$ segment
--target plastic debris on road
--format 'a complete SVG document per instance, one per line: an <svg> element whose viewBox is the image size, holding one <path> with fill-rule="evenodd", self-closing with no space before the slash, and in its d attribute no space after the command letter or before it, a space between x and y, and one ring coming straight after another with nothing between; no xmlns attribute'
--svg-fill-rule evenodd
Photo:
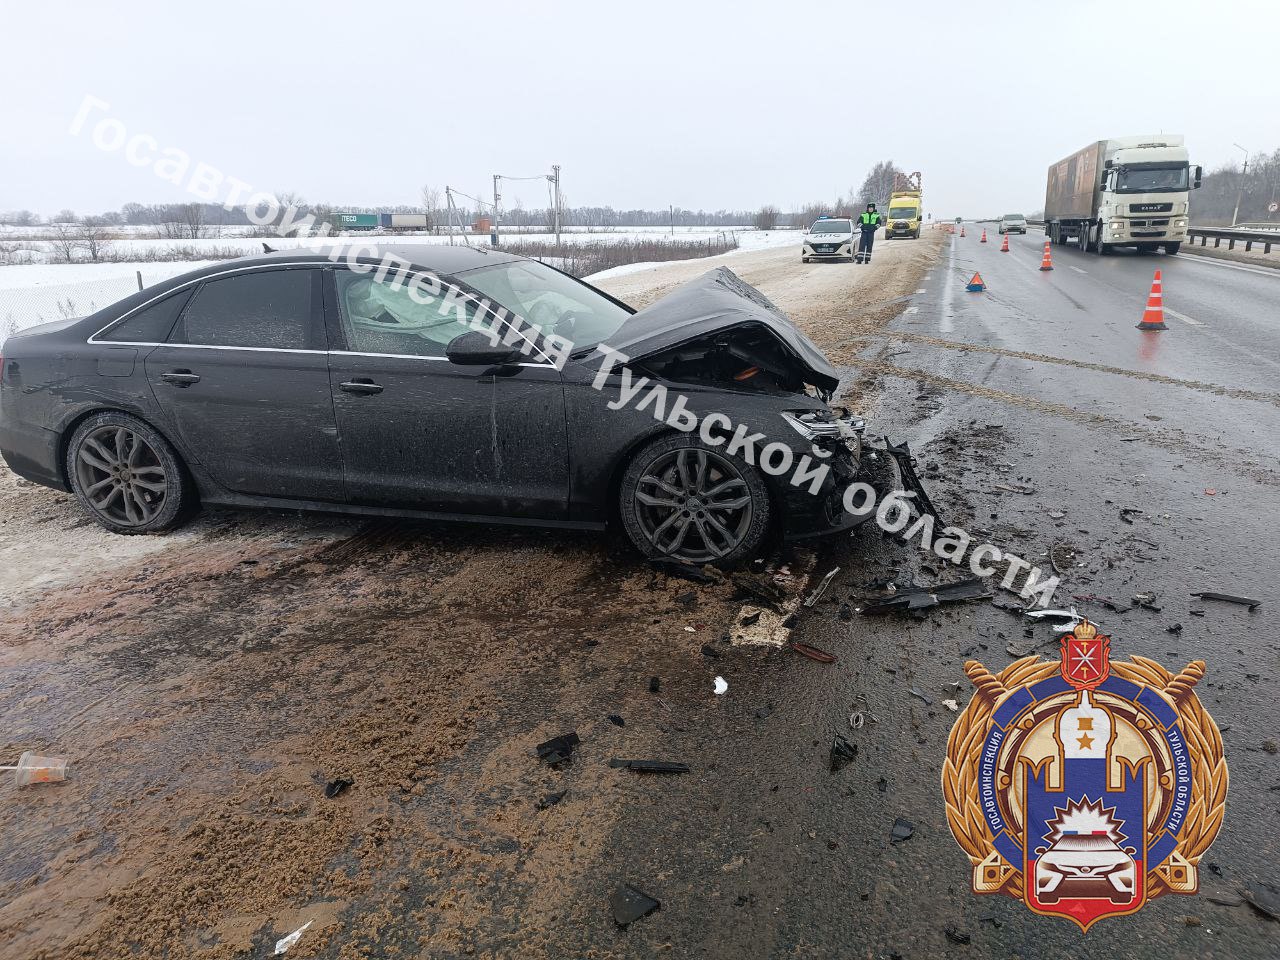
<svg viewBox="0 0 1280 960"><path fill-rule="evenodd" d="M30 751L26 751L20 757L16 765L0 766L0 770L13 770L16 786L21 787L39 783L52 783L65 781L68 762L65 758L39 756Z"/></svg>
<svg viewBox="0 0 1280 960"><path fill-rule="evenodd" d="M721 675L714 678L714 691L715 695L720 696L727 692L728 688L728 684Z"/></svg>
<svg viewBox="0 0 1280 960"><path fill-rule="evenodd" d="M661 902L627 882L619 886L610 897L610 906L615 922L622 927L645 917L661 908Z"/></svg>
<svg viewBox="0 0 1280 960"><path fill-rule="evenodd" d="M843 735L836 733L833 738L829 755L829 768L832 775L857 758L857 745L850 742Z"/></svg>
<svg viewBox="0 0 1280 960"><path fill-rule="evenodd" d="M538 745L536 749L538 757L549 765L553 766L570 759L575 748L581 742L575 731L556 737Z"/></svg>
<svg viewBox="0 0 1280 960"><path fill-rule="evenodd" d="M291 948L298 943L304 932L311 926L314 921L309 921L298 929L277 941L275 946L274 955L280 955L285 953Z"/></svg>
<svg viewBox="0 0 1280 960"><path fill-rule="evenodd" d="M685 763L666 761L612 758L609 762L610 767L620 769L629 769L636 772L670 774L681 774L690 772L689 766Z"/></svg>

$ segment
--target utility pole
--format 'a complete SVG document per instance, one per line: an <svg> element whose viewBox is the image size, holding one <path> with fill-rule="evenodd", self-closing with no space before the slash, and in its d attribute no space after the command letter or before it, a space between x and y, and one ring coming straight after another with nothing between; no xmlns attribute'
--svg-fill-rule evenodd
<svg viewBox="0 0 1280 960"><path fill-rule="evenodd" d="M669 205L669 225L670 235L674 236L674 218L673 205Z"/></svg>
<svg viewBox="0 0 1280 960"><path fill-rule="evenodd" d="M553 173L551 177L554 187L553 213L555 240L558 249L561 243L561 200L560 177L560 165L556 164L552 166Z"/></svg>
<svg viewBox="0 0 1280 960"><path fill-rule="evenodd" d="M494 199L493 204L493 221L491 227L491 245L496 249L499 245L500 205L501 196L499 191L500 175L494 173L493 178L493 195Z"/></svg>
<svg viewBox="0 0 1280 960"><path fill-rule="evenodd" d="M1240 178L1239 187L1232 222L1233 227L1237 225L1239 212L1246 180L1250 152L1238 144L1232 144L1245 153L1245 158Z"/></svg>

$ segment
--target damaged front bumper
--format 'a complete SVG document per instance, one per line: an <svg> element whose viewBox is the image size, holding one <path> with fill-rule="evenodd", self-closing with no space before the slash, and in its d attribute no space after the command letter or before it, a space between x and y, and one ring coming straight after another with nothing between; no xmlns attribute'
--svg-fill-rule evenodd
<svg viewBox="0 0 1280 960"><path fill-rule="evenodd" d="M852 483L868 483L875 491L877 504L895 489L909 493L913 511L940 519L916 471L914 458L907 443L895 444L885 437L883 448L871 446L863 441L863 422L857 418L848 418L849 426L856 436L856 445L845 445L843 456L832 447L828 463L830 470L825 483L816 496L803 489L798 495L793 487L787 496L788 519L783 538L787 540L800 540L837 534L855 529L875 515L875 510L855 514L846 509L844 493Z"/></svg>
<svg viewBox="0 0 1280 960"><path fill-rule="evenodd" d="M786 486L781 492L786 521L783 527L785 540L800 540L830 535L850 530L864 522L868 517L852 514L844 508L844 493L849 485L860 480L871 482L864 458L864 421L841 408L836 408L830 416L804 421L808 429L805 437L811 441L810 447L796 453L807 453L813 460L827 465L828 472L819 490L814 494L809 486ZM792 415L784 415L789 422L799 418Z"/></svg>

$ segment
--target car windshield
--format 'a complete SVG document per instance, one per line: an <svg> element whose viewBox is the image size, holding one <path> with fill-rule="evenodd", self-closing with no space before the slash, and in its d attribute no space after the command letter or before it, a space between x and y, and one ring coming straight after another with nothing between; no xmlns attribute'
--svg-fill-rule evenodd
<svg viewBox="0 0 1280 960"><path fill-rule="evenodd" d="M914 219L917 214L917 208L913 207L897 207L889 209L889 219Z"/></svg>
<svg viewBox="0 0 1280 960"><path fill-rule="evenodd" d="M1186 191L1188 184L1188 170L1186 165L1174 167L1139 168L1123 168L1118 172L1116 192L1126 193Z"/></svg>
<svg viewBox="0 0 1280 960"><path fill-rule="evenodd" d="M597 344L614 334L631 315L627 310L584 283L536 261L521 260L479 269L460 275L460 279L545 334L554 334L568 340L577 350Z"/></svg>
<svg viewBox="0 0 1280 960"><path fill-rule="evenodd" d="M843 219L827 219L815 221L810 232L815 234L822 233L852 233L851 221Z"/></svg>
<svg viewBox="0 0 1280 960"><path fill-rule="evenodd" d="M1021 222L1025 221L1025 216L1018 214L1007 214L1002 217L1003 222Z"/></svg>

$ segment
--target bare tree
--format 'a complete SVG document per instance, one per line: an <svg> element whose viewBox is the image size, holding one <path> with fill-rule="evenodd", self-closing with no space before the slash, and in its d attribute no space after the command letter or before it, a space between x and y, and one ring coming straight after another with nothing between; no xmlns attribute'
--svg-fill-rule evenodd
<svg viewBox="0 0 1280 960"><path fill-rule="evenodd" d="M79 247L84 250L90 260L96 263L101 261L110 248L110 236L108 232L107 225L100 217L85 217L78 226L76 238Z"/></svg>
<svg viewBox="0 0 1280 960"><path fill-rule="evenodd" d="M207 225L205 205L198 203L189 203L181 206L179 222L184 236L190 239L199 239L205 235Z"/></svg>
<svg viewBox="0 0 1280 960"><path fill-rule="evenodd" d="M53 252L57 262L70 263L74 262L76 252L80 245L77 233L78 225L62 220L60 215L50 226L53 236Z"/></svg>
<svg viewBox="0 0 1280 960"><path fill-rule="evenodd" d="M438 220L438 213L441 207L441 195L440 190L428 184L424 184L421 189L421 195L422 205L426 214L428 230L434 228Z"/></svg>
<svg viewBox="0 0 1280 960"><path fill-rule="evenodd" d="M815 220L824 215L830 215L834 212L828 204L820 202L806 204L792 216L792 226L807 230Z"/></svg>
<svg viewBox="0 0 1280 960"><path fill-rule="evenodd" d="M77 216L75 212L69 208L65 208L57 213L54 218L54 222L70 224L77 222Z"/></svg>
<svg viewBox="0 0 1280 960"><path fill-rule="evenodd" d="M891 159L876 163L866 177L856 193L851 193L849 204L854 209L860 209L873 202L882 205L887 203L893 191L899 175L903 175L903 171L896 167Z"/></svg>
<svg viewBox="0 0 1280 960"><path fill-rule="evenodd" d="M780 215L778 208L772 205L765 205L758 210L754 218L754 225L758 230L767 231L773 230L777 225Z"/></svg>

